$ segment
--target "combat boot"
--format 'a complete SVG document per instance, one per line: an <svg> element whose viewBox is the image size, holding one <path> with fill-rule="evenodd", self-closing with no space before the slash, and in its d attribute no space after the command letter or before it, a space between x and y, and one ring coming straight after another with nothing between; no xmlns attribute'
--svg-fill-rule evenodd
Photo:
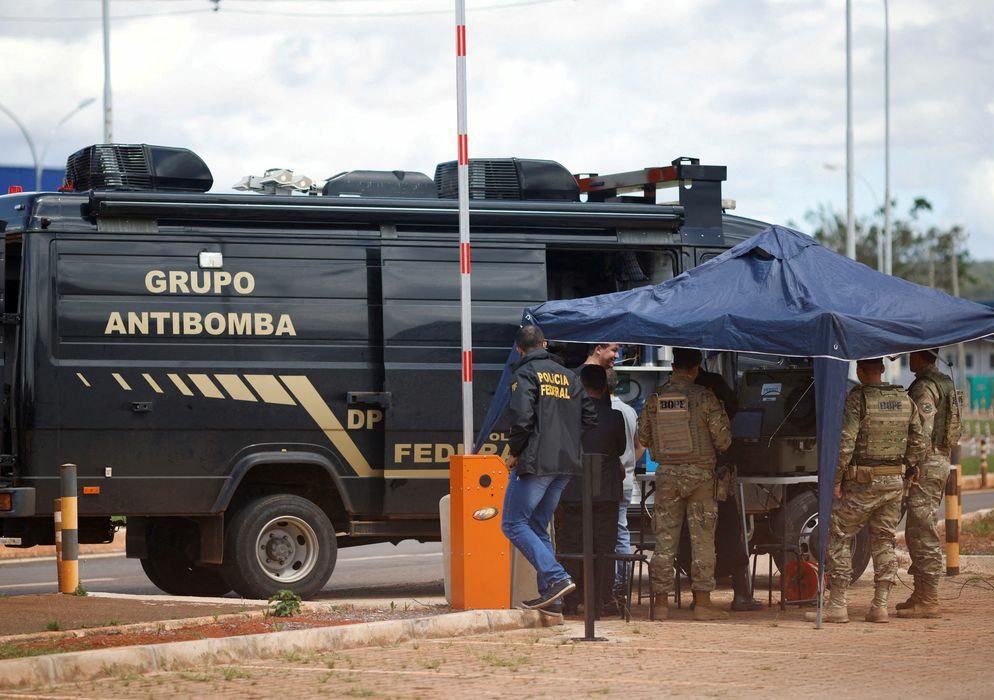
<svg viewBox="0 0 994 700"><path fill-rule="evenodd" d="M849 582L848 579L842 578L832 579L830 583L831 587L829 600L824 609L823 621L833 623L848 623L847 591ZM817 612L807 612L805 615L805 620L811 622L817 622Z"/></svg>
<svg viewBox="0 0 994 700"><path fill-rule="evenodd" d="M922 576L921 590L913 607L898 610L898 618L941 618L938 596L938 576Z"/></svg>
<svg viewBox="0 0 994 700"><path fill-rule="evenodd" d="M906 601L896 604L896 610L900 611L902 610L914 608L920 599L920 594L922 586L922 576L914 575L914 589L909 597Z"/></svg>
<svg viewBox="0 0 994 700"><path fill-rule="evenodd" d="M881 623L889 622L889 617L887 607L892 582L877 582L875 585L875 593L870 608L865 617L866 622Z"/></svg>
<svg viewBox="0 0 994 700"><path fill-rule="evenodd" d="M652 607L652 615L654 621L663 621L667 620L669 616L668 613L668 595L664 593L657 593L654 597L654 601Z"/></svg>
<svg viewBox="0 0 994 700"><path fill-rule="evenodd" d="M693 594L695 604L693 614L695 620L700 621L719 620L728 619L728 613L714 607L711 601L709 591L694 591Z"/></svg>

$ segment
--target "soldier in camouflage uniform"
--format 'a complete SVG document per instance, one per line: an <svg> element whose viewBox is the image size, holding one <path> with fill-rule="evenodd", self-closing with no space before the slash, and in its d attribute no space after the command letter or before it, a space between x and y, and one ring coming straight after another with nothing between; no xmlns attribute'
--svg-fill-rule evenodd
<svg viewBox="0 0 994 700"><path fill-rule="evenodd" d="M896 606L899 617L926 618L941 617L938 602L938 580L942 573L942 555L937 523L938 509L950 469L950 449L959 442L961 430L959 407L952 379L935 368L937 349L910 353L910 368L917 376L908 391L910 398L916 403L922 416L924 432L930 449L918 481L911 485L908 497L906 536L912 563L908 571L914 578L914 591L907 601Z"/></svg>
<svg viewBox="0 0 994 700"><path fill-rule="evenodd" d="M712 607L710 595L715 586L715 531L717 516L714 473L717 453L724 452L731 443L729 420L721 404L711 390L694 383L701 364L701 353L697 350L678 348L673 352L673 370L670 380L646 401L639 419L638 440L659 464L657 472L653 524L656 539L655 550L650 566L656 600L653 614L658 620L668 617L668 595L672 592L674 580L673 562L677 552L683 520L687 519L693 558L691 569L695 620L725 619L728 614Z"/></svg>
<svg viewBox="0 0 994 700"><path fill-rule="evenodd" d="M918 410L901 387L882 383L883 363L880 358L857 362L857 376L862 384L849 392L845 405L837 471L835 479L835 504L831 513L827 568L831 590L825 618L828 622L848 623L846 592L852 577L852 540L865 524L869 523L874 571L875 593L866 620L870 622L888 622L887 601L897 573L897 562L894 550L896 528L901 518L900 510L906 466L917 468L926 455L927 447Z"/></svg>

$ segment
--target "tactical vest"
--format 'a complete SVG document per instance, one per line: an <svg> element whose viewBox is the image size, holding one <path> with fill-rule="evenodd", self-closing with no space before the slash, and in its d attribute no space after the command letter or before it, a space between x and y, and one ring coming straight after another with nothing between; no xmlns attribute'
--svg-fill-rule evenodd
<svg viewBox="0 0 994 700"><path fill-rule="evenodd" d="M893 385L860 386L863 400L863 415L859 434L853 456L853 464L869 466L891 464L896 465L901 463L905 455L908 441L908 428L913 415L912 401L902 387Z"/></svg>
<svg viewBox="0 0 994 700"><path fill-rule="evenodd" d="M716 456L702 413L699 396L704 389L692 385L681 387L671 382L663 386L661 390L648 400L655 402L652 429L656 453L651 456L660 464L669 465L704 463L710 465L714 464Z"/></svg>
<svg viewBox="0 0 994 700"><path fill-rule="evenodd" d="M933 447L945 450L950 448L958 443L961 436L961 424L959 407L954 384L948 376L932 367L922 373L922 378L916 379L916 383L924 379L930 381L935 385L939 395L935 407L936 411L933 424L933 430L931 438Z"/></svg>

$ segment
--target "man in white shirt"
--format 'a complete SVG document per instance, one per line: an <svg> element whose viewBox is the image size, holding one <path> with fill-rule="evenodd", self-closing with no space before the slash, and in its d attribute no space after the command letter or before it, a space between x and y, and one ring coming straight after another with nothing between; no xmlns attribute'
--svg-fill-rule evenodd
<svg viewBox="0 0 994 700"><path fill-rule="evenodd" d="M630 536L627 519L627 509L632 497L635 481L634 473L636 464L645 452L645 447L639 444L636 436L638 416L635 410L615 395L615 391L618 385L618 375L612 367L607 372L607 388L611 396L612 408L620 412L624 418L626 439L626 450L620 458L625 471L622 500L619 504L618 527L618 536L615 550L615 554L631 554ZM625 562L618 562L615 579L615 588L623 590L626 583L625 578L626 566Z"/></svg>

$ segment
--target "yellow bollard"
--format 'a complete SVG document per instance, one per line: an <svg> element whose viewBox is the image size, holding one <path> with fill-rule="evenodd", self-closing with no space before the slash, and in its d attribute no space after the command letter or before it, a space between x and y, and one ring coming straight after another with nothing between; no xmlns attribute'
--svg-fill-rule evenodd
<svg viewBox="0 0 994 700"><path fill-rule="evenodd" d="M73 464L64 464L60 466L61 488L61 510L62 520L61 525L62 555L60 583L60 593L74 594L79 585L78 550L77 466Z"/></svg>
<svg viewBox="0 0 994 700"><path fill-rule="evenodd" d="M58 589L61 593L62 570L62 566L61 509L61 499L54 499L54 509L53 513L54 523L55 555L57 567L57 577Z"/></svg>
<svg viewBox="0 0 994 700"><path fill-rule="evenodd" d="M945 502L946 560L947 576L954 576L960 573L959 540L960 506L959 500L960 472L958 449L954 449L954 456L956 463L952 464L951 470L946 484L945 495Z"/></svg>
<svg viewBox="0 0 994 700"><path fill-rule="evenodd" d="M981 439L980 452L980 466L981 488L987 488L988 460L988 440L986 436Z"/></svg>

